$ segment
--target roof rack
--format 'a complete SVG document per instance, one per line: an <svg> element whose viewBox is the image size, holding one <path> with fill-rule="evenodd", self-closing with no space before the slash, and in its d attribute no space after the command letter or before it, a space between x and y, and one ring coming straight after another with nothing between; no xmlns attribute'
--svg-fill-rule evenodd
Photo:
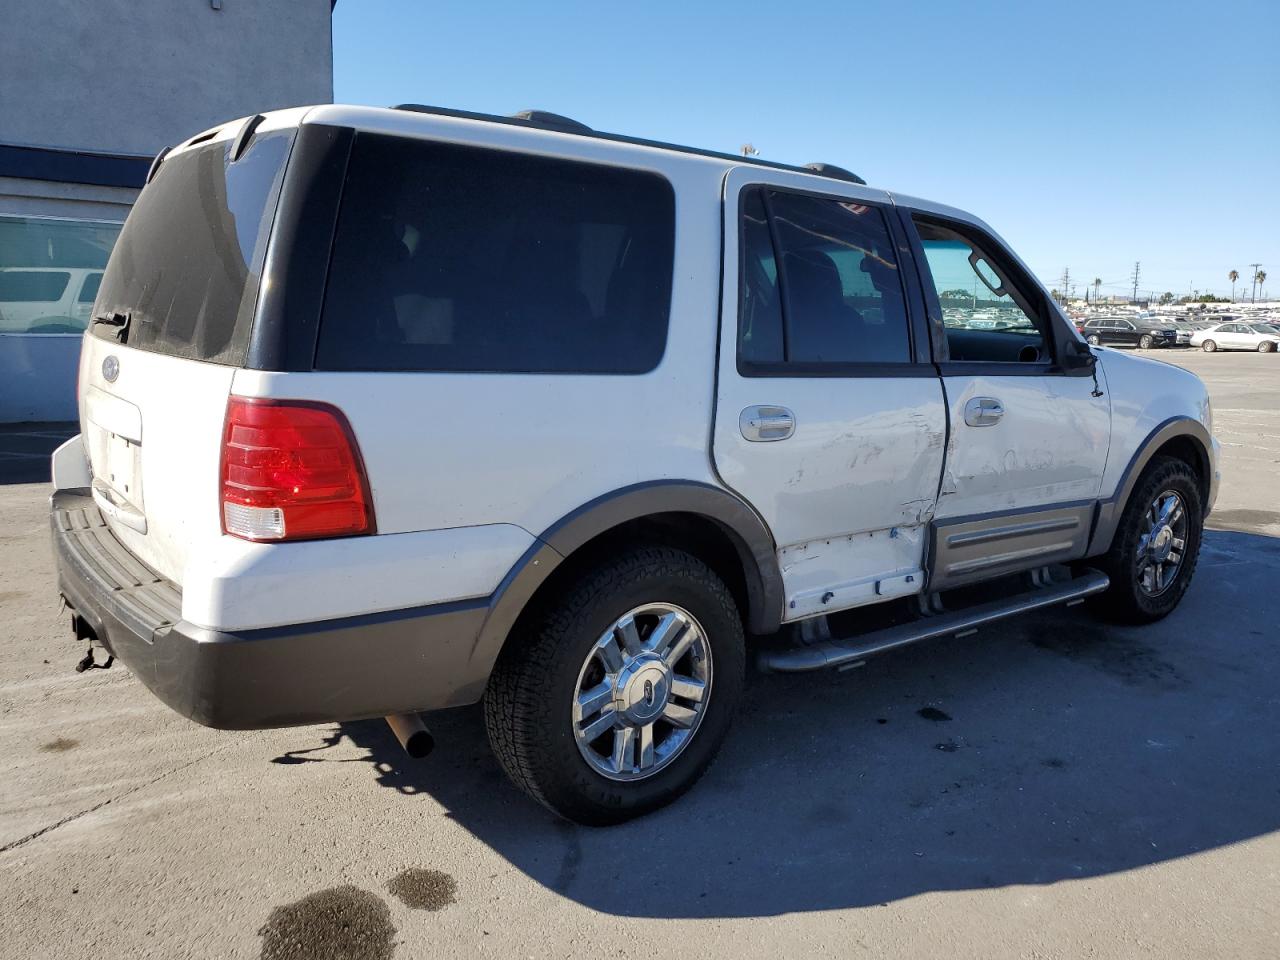
<svg viewBox="0 0 1280 960"><path fill-rule="evenodd" d="M396 105L391 109L478 121L533 127L620 143L650 147L766 168L804 173L865 185L866 181L848 170L831 164L815 163L800 166L643 138L602 132L565 116L541 110L526 110L511 116L488 114L420 104L407 103Z"/></svg>
<svg viewBox="0 0 1280 960"><path fill-rule="evenodd" d="M866 180L844 168L835 165L822 162L812 162L804 165L804 169L825 177L853 182L862 185L866 185Z"/></svg>
<svg viewBox="0 0 1280 960"><path fill-rule="evenodd" d="M562 132L588 136L595 135L595 131L586 125L562 115L540 110L525 110L510 116L494 115L419 104L397 104L393 109L418 113L447 116L456 118L534 127Z"/></svg>

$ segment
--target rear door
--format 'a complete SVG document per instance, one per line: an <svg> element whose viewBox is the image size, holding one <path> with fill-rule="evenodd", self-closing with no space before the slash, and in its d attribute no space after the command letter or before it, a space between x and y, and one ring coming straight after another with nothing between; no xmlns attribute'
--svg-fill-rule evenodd
<svg viewBox="0 0 1280 960"><path fill-rule="evenodd" d="M796 174L741 168L730 171L725 184L725 259L717 404L713 444L715 465L723 481L758 509L774 534L786 593L786 621L921 590L925 531L934 511L946 436L942 388L928 357L920 296L901 226L886 195L860 186L842 186Z"/></svg>
<svg viewBox="0 0 1280 960"><path fill-rule="evenodd" d="M92 493L113 531L133 553L163 575L181 585L185 564L201 543L221 534L218 485L222 427L233 375L247 352L266 244L293 135L292 129L271 130L264 125L237 161L229 157L233 132L167 156L132 208L103 275L81 354L79 401L82 435L92 470Z"/></svg>
<svg viewBox="0 0 1280 960"><path fill-rule="evenodd" d="M999 330L946 329L935 350L949 406L950 442L937 511L932 549L931 590L944 588L1083 555L1108 451L1110 432L1110 401L1088 370L1067 370L1057 361L1066 343L1077 336L1022 265L994 236L974 224L930 212L914 211L907 220L913 228L932 309L940 311L936 294L978 283L988 307L1011 324Z"/></svg>

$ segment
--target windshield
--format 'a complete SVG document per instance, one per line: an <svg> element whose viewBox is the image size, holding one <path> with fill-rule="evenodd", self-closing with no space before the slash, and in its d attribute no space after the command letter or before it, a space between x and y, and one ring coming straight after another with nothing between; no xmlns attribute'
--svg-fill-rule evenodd
<svg viewBox="0 0 1280 960"><path fill-rule="evenodd" d="M131 211L113 251L102 280L93 315L109 319L90 327L95 336L117 340L147 351L228 364L242 363L246 351L266 244L293 131L259 135L236 162L228 163L230 142L211 143L166 159Z"/></svg>

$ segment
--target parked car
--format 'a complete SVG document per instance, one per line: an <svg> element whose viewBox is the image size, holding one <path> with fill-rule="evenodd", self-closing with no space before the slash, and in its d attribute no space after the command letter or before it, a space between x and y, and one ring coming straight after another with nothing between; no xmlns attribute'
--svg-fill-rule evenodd
<svg viewBox="0 0 1280 960"><path fill-rule="evenodd" d="M880 191L834 166L793 167L600 133L548 113L502 118L422 108L315 107L275 112L215 128L161 155L116 244L82 346L79 435L54 453L51 522L60 586L90 666L104 648L183 716L219 728L257 728L385 716L411 754L431 745L418 711L482 702L490 743L509 776L539 803L580 823L615 823L665 805L689 788L714 758L742 696L748 655L769 671L826 670L925 639L965 635L1002 616L1095 598L1102 613L1143 624L1166 616L1187 590L1219 482L1206 388L1190 371L1111 351L1091 352L1025 265L982 220L945 206ZM939 294L968 274L1016 325L991 331L944 326ZM891 604L893 616L865 617L862 608Z"/></svg>
<svg viewBox="0 0 1280 960"><path fill-rule="evenodd" d="M1191 337L1191 345L1200 347L1206 352L1214 352L1218 350L1252 350L1265 353L1274 352L1280 344L1280 332L1270 325L1263 323L1228 322L1215 325L1205 330L1198 331Z"/></svg>
<svg viewBox="0 0 1280 960"><path fill-rule="evenodd" d="M1117 317L1103 317L1088 321L1081 331L1090 345L1125 346L1149 349L1156 347L1169 347L1177 345L1178 339L1176 328L1155 321Z"/></svg>
<svg viewBox="0 0 1280 960"><path fill-rule="evenodd" d="M101 268L59 267L0 267L0 333L81 333L85 328L103 273Z"/></svg>

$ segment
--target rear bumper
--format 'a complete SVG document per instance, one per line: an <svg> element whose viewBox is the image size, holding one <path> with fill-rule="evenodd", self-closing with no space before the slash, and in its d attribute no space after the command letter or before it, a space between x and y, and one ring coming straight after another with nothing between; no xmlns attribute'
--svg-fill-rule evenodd
<svg viewBox="0 0 1280 960"><path fill-rule="evenodd" d="M220 633L181 620L181 595L177 587L146 567L115 538L86 490L58 490L51 499L51 523L60 591L102 644L167 705L196 722L224 729L250 729L356 719L467 704L480 699L487 681L489 662L473 655L490 606L486 598L278 627Z"/></svg>

